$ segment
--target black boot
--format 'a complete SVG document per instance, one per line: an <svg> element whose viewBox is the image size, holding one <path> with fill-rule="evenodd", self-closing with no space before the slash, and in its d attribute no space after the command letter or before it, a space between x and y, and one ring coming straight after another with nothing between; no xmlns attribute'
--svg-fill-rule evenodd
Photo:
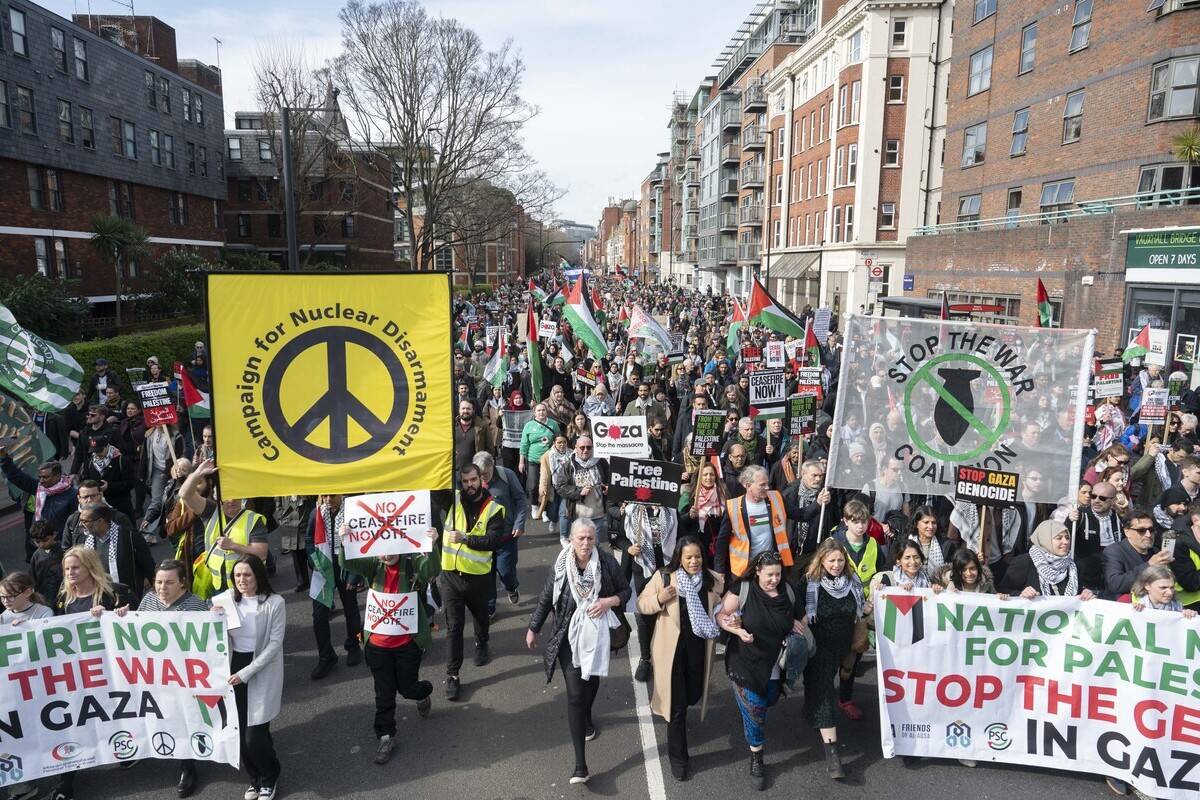
<svg viewBox="0 0 1200 800"><path fill-rule="evenodd" d="M761 791L765 788L766 783L765 768L763 760L763 750L751 751L750 766L750 772L751 782L756 790Z"/></svg>
<svg viewBox="0 0 1200 800"><path fill-rule="evenodd" d="M825 742L824 745L829 776L835 780L839 780L844 779L845 775L837 749L837 742Z"/></svg>

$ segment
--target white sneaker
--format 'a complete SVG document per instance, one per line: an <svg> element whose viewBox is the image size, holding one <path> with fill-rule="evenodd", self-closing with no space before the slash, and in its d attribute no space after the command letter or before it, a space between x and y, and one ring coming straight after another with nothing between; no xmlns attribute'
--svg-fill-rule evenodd
<svg viewBox="0 0 1200 800"><path fill-rule="evenodd" d="M276 793L276 788L272 786L270 787L264 787L259 790L258 795L258 800L274 800Z"/></svg>
<svg viewBox="0 0 1200 800"><path fill-rule="evenodd" d="M261 796L259 787L251 786L246 789L243 796L244 800L258 800Z"/></svg>
<svg viewBox="0 0 1200 800"><path fill-rule="evenodd" d="M540 519L544 523L549 524L550 520L546 512L542 512Z"/></svg>

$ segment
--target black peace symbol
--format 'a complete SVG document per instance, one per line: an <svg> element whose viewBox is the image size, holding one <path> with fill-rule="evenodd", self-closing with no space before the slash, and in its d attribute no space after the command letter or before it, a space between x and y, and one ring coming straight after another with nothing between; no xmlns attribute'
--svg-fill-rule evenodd
<svg viewBox="0 0 1200 800"><path fill-rule="evenodd" d="M170 734L163 732L156 732L152 738L152 744L155 752L159 755L164 756L168 756L173 754L175 750L175 740Z"/></svg>
<svg viewBox="0 0 1200 800"><path fill-rule="evenodd" d="M297 336L280 349L264 376L263 394L265 415L280 441L299 455L321 463L348 463L367 458L388 444L405 420L409 393L406 373L397 355L380 339L361 329L343 326L331 326L314 329ZM281 407L279 391L284 374L299 355L313 347L324 347L326 351L327 375L327 390L312 406L293 421L287 420ZM392 404L387 418L381 420L360 400L349 391L347 384L347 348L349 344L359 345L380 360L391 378L391 383L372 386L373 390L392 392ZM329 448L308 442L308 437L325 419L329 420ZM367 440L353 446L349 444L349 422L352 418L370 436Z"/></svg>

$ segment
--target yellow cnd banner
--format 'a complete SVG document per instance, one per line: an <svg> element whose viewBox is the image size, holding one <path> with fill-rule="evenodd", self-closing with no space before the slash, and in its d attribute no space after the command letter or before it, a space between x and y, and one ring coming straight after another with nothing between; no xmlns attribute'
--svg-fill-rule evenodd
<svg viewBox="0 0 1200 800"><path fill-rule="evenodd" d="M453 464L450 299L449 276L443 273L388 274L338 273L293 274L213 273L207 274L207 317L212 378L212 407L221 490L227 498L320 494L351 494L390 490L433 490L451 488Z"/></svg>

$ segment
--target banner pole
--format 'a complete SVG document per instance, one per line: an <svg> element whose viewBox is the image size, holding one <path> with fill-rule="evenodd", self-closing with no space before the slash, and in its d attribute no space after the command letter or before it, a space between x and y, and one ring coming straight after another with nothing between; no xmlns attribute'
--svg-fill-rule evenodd
<svg viewBox="0 0 1200 800"><path fill-rule="evenodd" d="M817 536L817 543L819 544L821 540L824 525L825 513L828 504L821 504L819 518Z"/></svg>
<svg viewBox="0 0 1200 800"><path fill-rule="evenodd" d="M1075 552L1076 535L1078 519L1073 519L1071 526L1071 556L1074 560Z"/></svg>
<svg viewBox="0 0 1200 800"><path fill-rule="evenodd" d="M985 567L987 563L987 529L988 514L987 516L988 506L979 506L980 512L979 516L980 522L980 558Z"/></svg>

